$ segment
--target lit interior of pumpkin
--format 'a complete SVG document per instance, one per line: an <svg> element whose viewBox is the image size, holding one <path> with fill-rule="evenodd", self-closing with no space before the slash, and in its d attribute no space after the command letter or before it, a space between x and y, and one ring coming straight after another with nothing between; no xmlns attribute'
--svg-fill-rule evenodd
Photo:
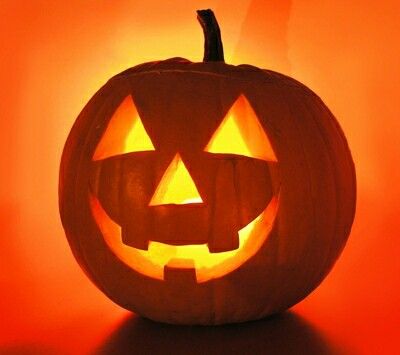
<svg viewBox="0 0 400 355"><path fill-rule="evenodd" d="M203 282L220 277L236 269L255 254L267 239L273 225L278 210L278 196L273 196L263 212L247 225L239 231L239 247L234 250L210 254L207 244L177 246L158 242L150 241L148 250L142 250L123 244L121 236L121 227L109 217L96 197L90 194L90 204L94 218L108 246L118 258L131 268L149 277L164 280L164 267L181 269L186 268L195 269L197 282ZM234 103L212 136L204 151L214 154L234 154L272 162L278 162L269 140L252 107L244 95L240 95ZM113 115L93 155L93 160L99 160L124 153L156 150L140 118L131 96L127 96L123 101ZM203 203L196 185L179 154L177 153L163 175L149 203L149 207L158 205Z"/></svg>
<svg viewBox="0 0 400 355"><path fill-rule="evenodd" d="M121 227L110 218L104 210L96 197L90 195L90 204L94 218L109 248L121 261L134 270L144 275L161 280L164 280L164 267L179 268L195 268L197 282L199 283L223 276L237 268L257 253L268 237L273 225L278 209L278 197L273 197L264 211L250 223L239 231L239 249L218 253L210 253L206 244L196 245L175 246L157 242L150 241L148 250L137 249L124 244L121 237Z"/></svg>
<svg viewBox="0 0 400 355"><path fill-rule="evenodd" d="M203 201L191 176L179 154L176 154L171 163L170 163L157 187L155 192L149 204L151 206L167 204L183 204L202 203Z"/></svg>
<svg viewBox="0 0 400 355"><path fill-rule="evenodd" d="M252 107L244 95L240 95L234 103L219 126L214 133L204 150L211 153L220 153L241 155L273 162L277 162L277 159L267 136Z"/></svg>
<svg viewBox="0 0 400 355"><path fill-rule="evenodd" d="M113 156L132 152L149 151L154 151L155 149L150 137L146 131L132 98L129 94L122 102L114 113L94 153L93 160L101 160Z"/></svg>

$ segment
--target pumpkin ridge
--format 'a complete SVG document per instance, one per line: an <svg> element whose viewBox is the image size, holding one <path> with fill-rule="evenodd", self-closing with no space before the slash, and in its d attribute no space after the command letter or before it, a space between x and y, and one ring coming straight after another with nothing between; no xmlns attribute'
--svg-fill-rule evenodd
<svg viewBox="0 0 400 355"><path fill-rule="evenodd" d="M79 190L80 180L78 179L81 165L85 155L85 149L79 146L78 141L75 142L75 136L83 130L90 132L98 121L96 119L88 123L85 119L90 109L95 109L92 115L97 116L104 107L108 105L108 100L111 96L110 93L113 88L113 84L107 83L102 87L88 103L78 117L71 130L67 138L67 141L61 158L60 179L68 180L63 171L65 169L73 173L71 181L60 185L59 198L60 212L62 223L66 231L66 235L74 255L90 280L100 288L104 294L108 294L104 285L100 277L98 277L88 260L84 247L82 247L82 239L75 237L80 234L75 225L69 223L69 217L65 211L68 207L65 202L69 203L76 208L76 201L70 201L62 196L66 190L73 190L73 196L80 196L75 192ZM71 156L77 155L75 164L79 167L71 170L69 166L74 164L67 156L68 149ZM96 107L97 100L104 100L100 106ZM89 135L86 135L84 146L87 144ZM87 124L83 128L79 125Z"/></svg>
<svg viewBox="0 0 400 355"><path fill-rule="evenodd" d="M314 128L317 131L324 148L325 154L329 162L327 169L329 168L329 175L331 176L333 185L331 187L334 191L331 198L334 198L335 211L333 216L331 216L333 228L333 232L330 235L329 241L327 241L328 246L326 251L324 253L323 261L321 269L325 270L323 272L319 271L313 276L314 284L318 285L322 281L324 273L328 273L333 265L326 270L327 264L332 264L332 260L330 260L331 250L335 247L334 242L337 235L338 205L338 187L336 170L338 169L332 156L332 148L325 136L326 127L321 127L321 122L316 119L315 114L310 108L310 104L304 100L304 96L309 95L305 94L301 95L297 89L293 94L298 105L307 113L308 121ZM315 169L311 169L312 172ZM315 192L314 195L318 195ZM313 207L315 212L315 206Z"/></svg>
<svg viewBox="0 0 400 355"><path fill-rule="evenodd" d="M322 135L330 155L331 161L334 166L333 173L335 184L335 189L336 193L335 196L341 196L340 200L336 198L336 220L334 224L335 228L335 236L339 230L339 227L346 228L345 233L340 233L346 235L350 233L351 227L348 226L348 221L346 221L344 212L340 213L340 207L343 203L346 199L340 191L339 185L340 178L339 174L340 168L337 163L338 160L332 157L335 153L333 144L327 141L326 135ZM322 118L318 120L316 116L316 112L312 114L313 119L316 123L320 131L321 129L322 119L326 115L330 117L330 120L325 120L324 124L328 125L334 129L339 139L335 139L335 143L341 142L342 149L348 152L350 157L351 155L348 143L338 123L333 115L323 102L319 98L316 108L322 111L324 115L318 115ZM355 176L354 163L352 164L352 159L344 159L341 163L346 165L352 176L352 182L355 182ZM325 273L321 274L321 279L332 269L338 258L334 258L329 265L324 265ZM340 254L346 243L346 238L343 238L339 245L335 245ZM331 254L336 254L333 245L331 245L326 262L327 263L333 258ZM355 207L353 203L353 211L352 218L354 218L355 211ZM354 185L354 191L356 191L356 187Z"/></svg>
<svg viewBox="0 0 400 355"><path fill-rule="evenodd" d="M292 117L297 117L297 113L293 109L291 105L286 103L285 96L287 92L284 93L281 85L277 85L278 90L278 94L281 102L287 109L291 119L291 123L295 128L296 133L297 131L297 136L301 136L301 128L299 128L299 124L302 124ZM301 148L301 153L303 158L302 161L304 161L307 167L308 168L304 169L307 173L307 185L308 196L312 196L312 187L311 170L310 163L308 159L306 149L302 140L298 143ZM314 203L311 203L312 223L312 230L309 234L311 238L315 238L316 232L316 227L315 222L316 216L316 212ZM302 292L297 292L297 294L301 294L303 296L298 296L300 300L304 298L304 291ZM291 307L292 303L282 307L286 308ZM279 293L275 297L280 298ZM297 279L300 279L299 275L297 275ZM279 243L277 248L279 251ZM279 261L279 255L278 258Z"/></svg>

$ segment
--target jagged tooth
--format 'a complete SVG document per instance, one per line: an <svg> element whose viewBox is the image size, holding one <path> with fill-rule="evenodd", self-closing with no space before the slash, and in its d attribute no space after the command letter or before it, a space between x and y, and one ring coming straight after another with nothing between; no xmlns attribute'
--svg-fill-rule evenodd
<svg viewBox="0 0 400 355"><path fill-rule="evenodd" d="M127 245L135 248L144 250L148 250L149 245L149 241L146 235L145 230L144 232L140 226L136 229L134 224L126 226L122 226L121 230L122 234L122 239L123 243Z"/></svg>
<svg viewBox="0 0 400 355"><path fill-rule="evenodd" d="M210 239L208 243L208 248L211 253L215 253L229 251L234 250L239 248L239 237L238 232L233 229L219 228L218 227L213 229L212 237Z"/></svg>
<svg viewBox="0 0 400 355"><path fill-rule="evenodd" d="M171 266L171 263L164 266L164 281L173 284L177 286L183 284L181 285L186 285L192 283L197 283L196 272L195 267L187 268L180 268L175 265Z"/></svg>

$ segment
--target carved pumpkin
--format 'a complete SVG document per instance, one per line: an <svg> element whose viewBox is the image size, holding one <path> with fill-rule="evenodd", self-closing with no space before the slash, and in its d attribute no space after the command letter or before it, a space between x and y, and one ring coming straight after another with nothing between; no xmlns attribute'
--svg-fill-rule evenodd
<svg viewBox="0 0 400 355"><path fill-rule="evenodd" d="M193 324L220 324L255 319L284 310L302 299L317 286L330 270L347 240L355 211L355 179L354 168L345 137L332 114L315 94L299 82L277 73L247 65L234 66L224 63L218 26L211 10L198 11L206 38L204 63L196 63L180 58L142 64L115 76L91 99L77 119L65 145L61 164L59 194L61 217L70 245L79 263L96 285L118 304L149 318L170 323Z"/></svg>

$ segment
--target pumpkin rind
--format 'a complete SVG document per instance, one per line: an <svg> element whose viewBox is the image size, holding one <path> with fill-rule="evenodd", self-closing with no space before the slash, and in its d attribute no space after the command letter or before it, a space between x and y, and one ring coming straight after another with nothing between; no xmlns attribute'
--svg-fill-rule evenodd
<svg viewBox="0 0 400 355"><path fill-rule="evenodd" d="M298 82L283 75L249 66L232 66L220 62L192 63L179 57L164 61L146 63L128 70L111 79L89 102L77 119L66 142L61 163L59 193L60 214L71 247L77 260L95 284L119 305L152 319L169 323L188 324L220 324L257 319L283 310L298 302L314 289L328 273L343 248L349 234L355 211L355 171L346 139L332 114L315 94ZM220 278L196 284L192 270L178 270L168 273L168 280L160 281L139 274L122 263L107 247L91 213L88 195L91 178L92 156L111 116L121 101L129 94L133 96L138 109L148 121L149 134L157 145L165 147L158 131L173 129L173 112L191 113L189 136L191 144L201 150L207 142L207 137L196 133L207 132L211 134L235 97L243 93L251 104L270 139L278 159L277 168L269 164L271 185L275 192L279 190L279 211L273 229L264 245L254 257L234 271ZM202 121L197 118L202 114L209 118ZM158 154L173 154L173 145L169 151Z"/></svg>

